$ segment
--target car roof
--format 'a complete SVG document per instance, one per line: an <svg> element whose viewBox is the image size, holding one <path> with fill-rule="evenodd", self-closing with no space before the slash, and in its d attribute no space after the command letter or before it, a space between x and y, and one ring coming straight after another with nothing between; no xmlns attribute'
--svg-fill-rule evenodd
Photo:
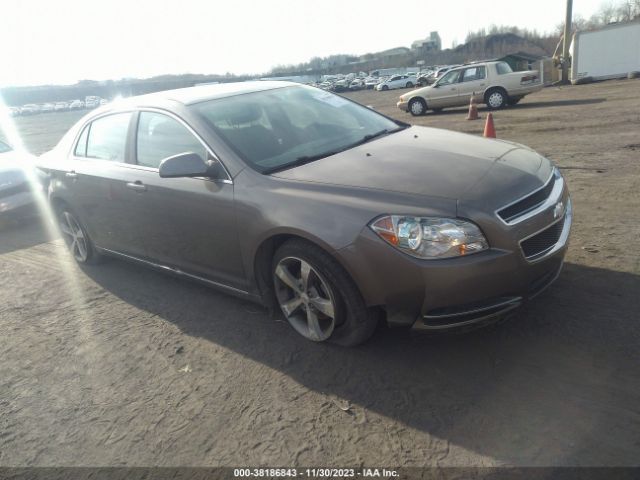
<svg viewBox="0 0 640 480"><path fill-rule="evenodd" d="M169 100L188 105L205 101L261 91L269 90L291 86L299 86L299 83L284 81L248 81L246 82L235 82L197 86L163 91L132 97L126 100L131 101L135 103L153 101L164 101Z"/></svg>

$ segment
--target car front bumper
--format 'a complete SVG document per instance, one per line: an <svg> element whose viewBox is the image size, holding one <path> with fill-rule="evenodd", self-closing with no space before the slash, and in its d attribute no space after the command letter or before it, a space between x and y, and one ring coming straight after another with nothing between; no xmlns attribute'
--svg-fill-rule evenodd
<svg viewBox="0 0 640 480"><path fill-rule="evenodd" d="M397 103L397 107L401 110L405 112L409 112L408 101L398 101Z"/></svg>
<svg viewBox="0 0 640 480"><path fill-rule="evenodd" d="M514 239L512 248L494 248L464 257L436 260L424 260L412 257L389 245L367 228L354 244L339 251L343 263L354 278L368 306L382 306L386 310L388 323L392 326L410 326L418 330L443 330L486 321L500 316L516 308L537 295L552 283L560 273L567 247L573 216L571 202L565 189L562 198L567 207L563 217L561 232L557 241L548 251L532 260L526 258L520 245L521 239ZM532 229L539 229L542 224L533 222ZM542 215L538 222L547 222L546 217Z"/></svg>

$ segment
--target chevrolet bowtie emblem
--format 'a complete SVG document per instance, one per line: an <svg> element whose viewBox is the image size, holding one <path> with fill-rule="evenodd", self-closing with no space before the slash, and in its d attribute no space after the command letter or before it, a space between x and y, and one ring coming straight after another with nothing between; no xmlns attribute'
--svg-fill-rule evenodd
<svg viewBox="0 0 640 480"><path fill-rule="evenodd" d="M564 203L561 201L555 205L553 212L554 218L555 219L561 218L564 215L565 209Z"/></svg>

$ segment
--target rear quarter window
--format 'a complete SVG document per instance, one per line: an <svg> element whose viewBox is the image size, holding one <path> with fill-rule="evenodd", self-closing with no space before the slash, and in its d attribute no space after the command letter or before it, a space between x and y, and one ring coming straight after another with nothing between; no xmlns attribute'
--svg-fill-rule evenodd
<svg viewBox="0 0 640 480"><path fill-rule="evenodd" d="M499 62L495 64L496 71L499 75L511 73L513 72L511 68L508 63L504 62Z"/></svg>

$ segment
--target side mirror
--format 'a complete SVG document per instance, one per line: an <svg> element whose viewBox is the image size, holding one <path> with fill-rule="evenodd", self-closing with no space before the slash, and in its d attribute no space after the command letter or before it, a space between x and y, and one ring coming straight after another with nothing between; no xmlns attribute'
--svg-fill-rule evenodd
<svg viewBox="0 0 640 480"><path fill-rule="evenodd" d="M199 177L208 176L211 170L211 166L201 158L198 154L191 152L185 152L166 158L161 161L159 169L159 176L163 178L192 177Z"/></svg>

